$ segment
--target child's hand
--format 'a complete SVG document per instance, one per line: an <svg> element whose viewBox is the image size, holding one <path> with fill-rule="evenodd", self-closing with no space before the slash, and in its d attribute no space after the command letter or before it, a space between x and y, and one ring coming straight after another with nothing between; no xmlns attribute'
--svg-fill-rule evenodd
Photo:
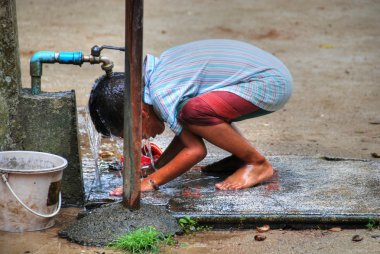
<svg viewBox="0 0 380 254"><path fill-rule="evenodd" d="M116 188L109 193L110 196L122 196L123 192L123 187L118 187Z"/></svg>
<svg viewBox="0 0 380 254"><path fill-rule="evenodd" d="M155 189L150 181L150 179L146 178L144 178L141 182L141 192L148 191L154 191Z"/></svg>
<svg viewBox="0 0 380 254"><path fill-rule="evenodd" d="M141 192L148 191L153 191L158 189L158 185L154 184L156 183L148 177L141 180ZM123 187L117 187L108 194L111 196L122 196L123 192Z"/></svg>

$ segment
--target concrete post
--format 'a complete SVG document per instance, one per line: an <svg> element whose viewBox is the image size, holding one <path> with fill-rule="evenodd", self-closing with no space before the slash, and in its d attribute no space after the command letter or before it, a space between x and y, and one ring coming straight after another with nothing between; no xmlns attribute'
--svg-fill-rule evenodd
<svg viewBox="0 0 380 254"><path fill-rule="evenodd" d="M60 155L68 160L68 166L64 171L62 183L62 188L63 204L79 206L84 204L84 191L79 152L75 95L75 91L70 91L58 93L42 93L37 96L31 95L30 89L21 89L20 59L19 57L18 38L15 0L0 0L0 151L7 150L28 150L46 152Z"/></svg>
<svg viewBox="0 0 380 254"><path fill-rule="evenodd" d="M75 95L74 91L57 92L51 93L47 92L43 92L37 95L33 95L30 89L22 89L21 95L19 99L19 110L18 115L20 123L22 127L23 143L22 150L28 150L46 152L58 155L67 159L68 163L67 168L63 171L62 188L63 206L82 206L84 203L84 189L79 150L77 126L77 116Z"/></svg>
<svg viewBox="0 0 380 254"><path fill-rule="evenodd" d="M17 114L18 97L21 86L21 79L18 40L16 12L15 0L0 0L0 151L6 150L15 149L19 146L20 139L17 135L19 127L16 120Z"/></svg>

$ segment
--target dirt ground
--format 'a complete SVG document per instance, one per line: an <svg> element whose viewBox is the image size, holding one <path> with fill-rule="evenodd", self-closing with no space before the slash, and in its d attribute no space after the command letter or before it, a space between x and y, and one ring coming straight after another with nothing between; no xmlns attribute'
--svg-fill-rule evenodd
<svg viewBox="0 0 380 254"><path fill-rule="evenodd" d="M260 234L267 236L266 240L260 242L254 240L254 236L258 234L255 230L231 230L199 232L195 234L176 237L178 243L174 246L166 247L161 249L160 253L173 254L207 254L212 253L235 254L274 253L319 253L328 254L353 253L372 254L379 253L380 241L380 229L370 231L365 229L344 229L339 232L331 232L327 230L295 230L285 229L283 230L273 230ZM78 208L65 208L57 217L55 226L49 229L35 232L15 233L10 233L0 232L0 253L9 254L96 254L118 254L123 252L113 251L108 248L104 248L88 247L69 242L56 236L61 227L74 221L78 212ZM354 235L359 235L364 239L358 243L351 240Z"/></svg>
<svg viewBox="0 0 380 254"><path fill-rule="evenodd" d="M257 1L243 0L228 1L222 0L144 0L144 52L158 55L168 47L193 40L209 38L228 38L248 41L276 55L289 67L294 79L294 93L287 105L278 112L258 119L241 122L238 126L246 136L259 150L268 155L294 155L327 156L372 159L380 155L380 73L376 69L380 62L380 15L380 2L376 0L347 1L341 0L324 1L278 0ZM83 50L86 55L94 44L124 46L124 1L118 0L99 1L49 0L17 0L17 6L23 87L30 87L29 60L33 52L42 50L63 51ZM287 230L271 230L264 242L254 242L255 230L241 231L215 231L180 237L181 247L165 249L166 253L379 253L380 239L375 237L380 232L357 229L333 233L322 230L291 231ZM85 106L92 83L102 72L99 66L67 66L45 64L41 88L46 91L76 90L78 107ZM54 253L100 253L104 250L83 247L67 243L55 235L57 228L45 232L17 234L17 244L13 234L0 234L0 244L8 244L7 253L50 253L55 249ZM124 55L118 52L104 51L115 62L116 70L122 71L124 67ZM363 236L364 240L360 242L352 242L351 237L356 234ZM65 222L63 218L58 226ZM18 243L21 238L24 245Z"/></svg>

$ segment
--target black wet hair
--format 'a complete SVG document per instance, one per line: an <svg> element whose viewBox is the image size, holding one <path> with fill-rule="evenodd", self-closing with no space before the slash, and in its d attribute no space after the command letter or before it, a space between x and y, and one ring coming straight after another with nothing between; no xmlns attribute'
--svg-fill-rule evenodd
<svg viewBox="0 0 380 254"><path fill-rule="evenodd" d="M110 78L105 75L96 80L91 91L88 106L92 121L97 131L106 136L120 136L123 130L124 116L124 95L125 75L121 72L115 72L111 78Z"/></svg>

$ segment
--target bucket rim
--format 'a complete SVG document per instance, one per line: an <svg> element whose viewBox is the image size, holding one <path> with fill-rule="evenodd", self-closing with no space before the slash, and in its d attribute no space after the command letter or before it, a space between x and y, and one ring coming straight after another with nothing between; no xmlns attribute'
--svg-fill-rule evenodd
<svg viewBox="0 0 380 254"><path fill-rule="evenodd" d="M66 168L68 164L67 160L64 158L60 156L53 154L44 152L32 151L16 150L14 151L0 151L0 156L3 154L15 154L15 155L23 153L24 154L29 154L34 155L32 154L39 155L43 155L53 157L59 160L61 160L62 163L55 167L49 168L44 168L32 169L25 171L19 169L3 168L0 165L0 173L13 173L26 174L47 173L55 172L60 171Z"/></svg>

